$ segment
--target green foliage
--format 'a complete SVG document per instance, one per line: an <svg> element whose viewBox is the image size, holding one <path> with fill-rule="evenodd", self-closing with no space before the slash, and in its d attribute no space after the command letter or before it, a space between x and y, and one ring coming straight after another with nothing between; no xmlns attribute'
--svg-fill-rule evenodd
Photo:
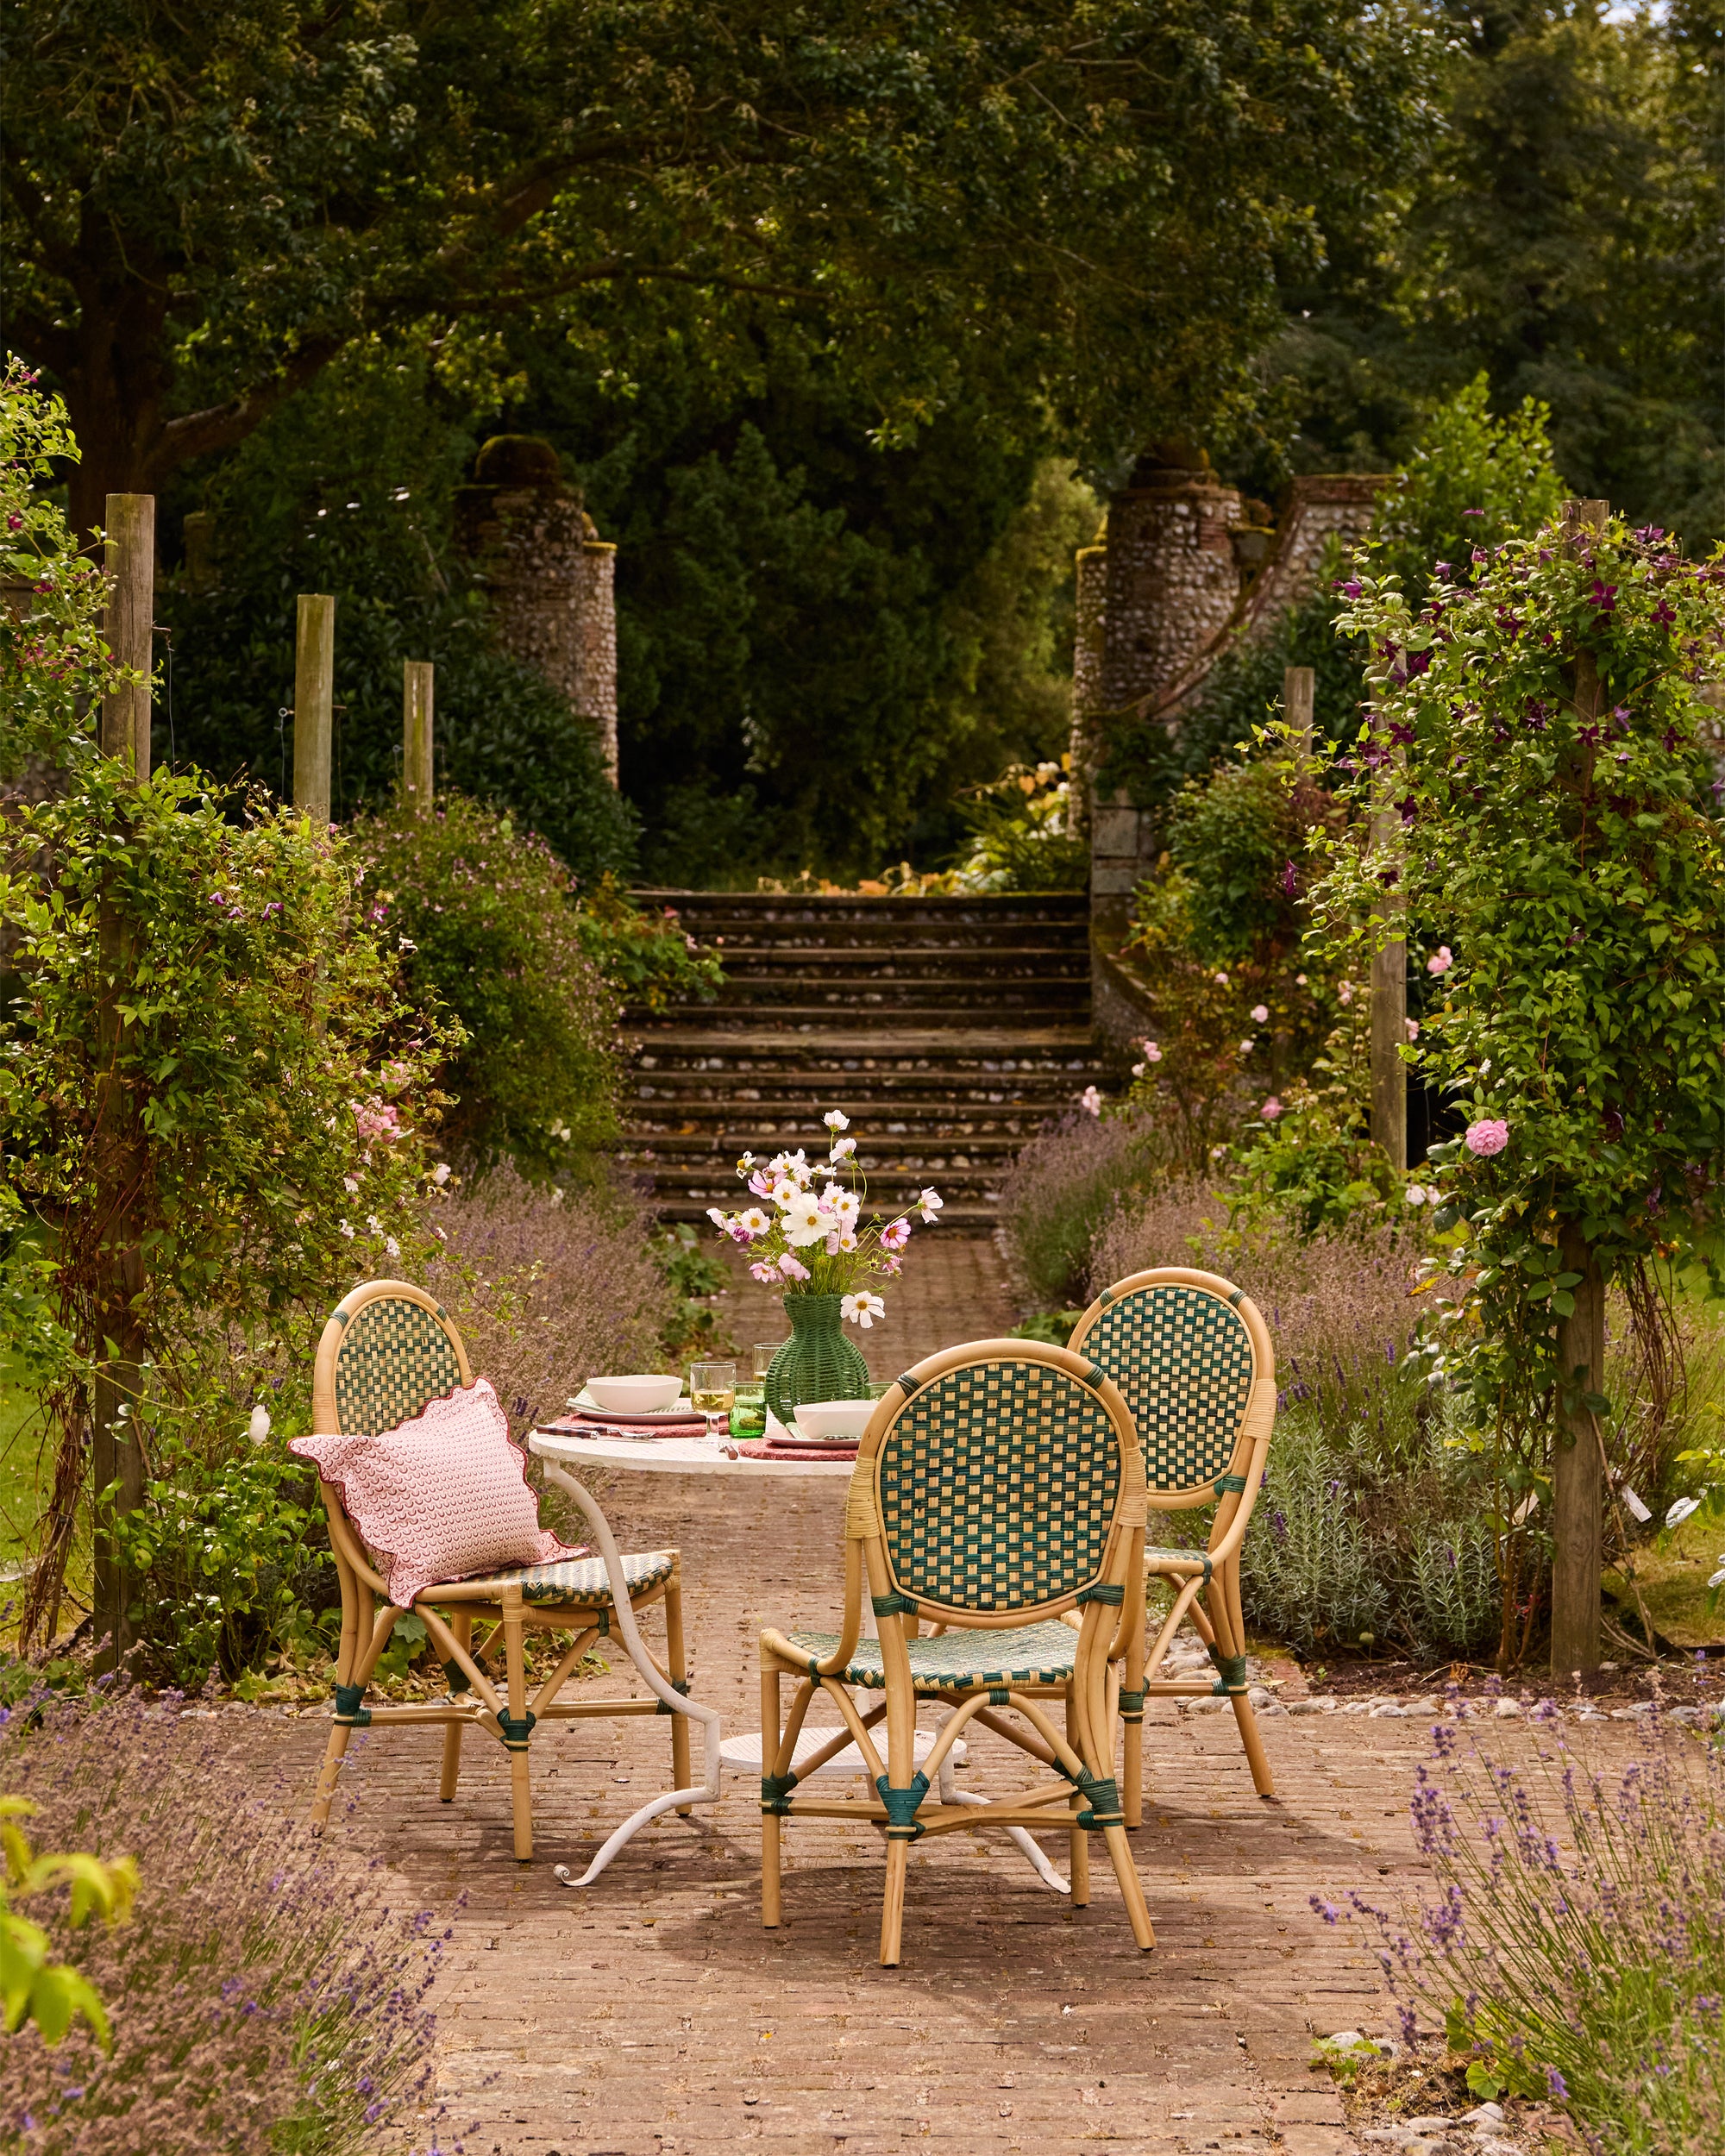
<svg viewBox="0 0 1725 2156"><path fill-rule="evenodd" d="M1725 431L1713 260L1720 218L1721 40L1717 9L1705 0L1608 12L1539 0L1498 0L1482 9L1443 0L1428 15L1441 40L1431 124L1409 145L1382 191L1351 224L1331 224L1327 266L1315 279L1295 271L1282 286L1288 325L1267 360L1266 411L1250 484L1270 492L1286 472L1383 468L1400 460L1428 404L1484 371L1500 409L1531 396L1551 406L1557 461L1578 492L1682 532L1694 548L1725 534Z"/></svg>
<svg viewBox="0 0 1725 2156"><path fill-rule="evenodd" d="M794 318L874 397L883 440L906 439L968 379L1008 417L1051 404L1066 435L1110 453L1155 411L1204 421L1251 402L1253 353L1275 317L1277 264L1319 260L1324 222L1352 213L1367 169L1396 150L1414 113L1428 41L1404 20L1347 1L1264 0L1226 15L1185 0L1146 13L1113 0L1023 0L1010 11L969 0L911 19L885 0L831 0L793 21L765 0L642 7L631 0L522 0L430 16L398 0L326 21L262 0L177 16L98 1L25 0L0 31L1 120L15 152L3 197L14 335L65 382L86 454L74 518L114 486L155 489L187 460L234 445L363 330L437 321L451 374L497 380L499 314L527 310L568 337L595 374L629 365L607 313L624 313L646 347L665 286L693 288L697 335L747 368L756 323Z"/></svg>
<svg viewBox="0 0 1725 2156"><path fill-rule="evenodd" d="M1073 827L1069 755L1059 762L1047 761L1032 769L1014 767L989 785L974 789L957 804L958 814L971 835L968 854L951 881L955 890L1020 893L1088 889L1090 866L1088 840Z"/></svg>
<svg viewBox="0 0 1725 2156"><path fill-rule="evenodd" d="M361 822L352 843L367 870L367 920L394 939L411 991L424 1010L453 1012L458 1029L442 1076L454 1097L445 1127L449 1149L460 1163L481 1174L505 1161L540 1181L584 1174L586 1157L615 1131L617 1001L587 951L568 874L543 840L518 830L511 819L457 796L444 796L425 818L404 813Z"/></svg>
<svg viewBox="0 0 1725 2156"><path fill-rule="evenodd" d="M100 637L101 580L96 564L80 559L69 545L63 513L49 495L35 491L53 479L53 460L75 461L78 454L61 399L38 392L33 374L9 355L0 382L0 561L9 586L9 605L0 611L0 777L15 779L28 757L54 762L91 746L88 716L91 701L119 680Z"/></svg>
<svg viewBox="0 0 1725 2156"><path fill-rule="evenodd" d="M1725 569L1686 563L1652 530L1633 536L1618 520L1571 544L1555 529L1476 555L1414 611L1396 580L1361 573L1349 584L1346 628L1371 638L1377 700L1353 763L1354 799L1387 784L1400 810L1400 842L1359 850L1337 844L1315 905L1327 937L1343 952L1362 951L1388 932L1384 888L1403 892L1415 932L1444 933L1458 956L1410 1061L1421 1061L1467 1115L1471 1137L1432 1150L1445 1206L1438 1222L1465 1229L1451 1265L1463 1291L1443 1365L1470 1385L1481 1427L1535 1408L1554 1381L1555 1322L1574 1308L1561 1251L1578 1236L1610 1275L1658 1259L1700 1267L1721 1282L1720 1173L1725 1163L1725 965L1717 930L1725 912L1725 856L1702 736L1711 718L1697 687L1720 670L1716 589Z"/></svg>
<svg viewBox="0 0 1725 2156"><path fill-rule="evenodd" d="M660 1344L662 1353L671 1367L700 1356L727 1351L724 1329L712 1299L727 1289L731 1276L724 1261L701 1246L697 1231L687 1223L678 1223L662 1228L653 1238L653 1254L674 1299Z"/></svg>
<svg viewBox="0 0 1725 2156"><path fill-rule="evenodd" d="M673 1004L713 1000L724 982L723 968L716 956L704 951L681 925L674 906L646 912L630 903L609 875L581 897L574 915L577 935L587 956L624 1000L657 1012Z"/></svg>
<svg viewBox="0 0 1725 2156"><path fill-rule="evenodd" d="M321 1544L324 1516L304 1463L261 1447L228 1451L181 1437L179 1415L169 1426L153 1429L150 1450L155 1473L146 1483L142 1507L114 1514L113 1535L133 1586L132 1616L149 1677L191 1692L200 1689L214 1670L230 1682L285 1646L308 1645L316 1622L317 1574L323 1573L324 1600L333 1603L335 1582ZM219 1396L204 1404L204 1414L219 1419L226 1404Z"/></svg>
<svg viewBox="0 0 1725 2156"><path fill-rule="evenodd" d="M291 790L296 593L318 590L336 598L332 814L387 813L399 785L404 659L436 665L434 747L437 784L491 803L541 836L584 885L633 870L637 822L606 774L590 728L539 674L494 648L485 598L453 540L453 496L474 445L462 410L438 393L423 343L390 350L371 339L358 345L204 480L192 571L157 602L172 640L171 690L157 699L155 755L193 762L224 779L244 773L287 799Z"/></svg>
<svg viewBox="0 0 1725 2156"><path fill-rule="evenodd" d="M108 1864L89 1854L38 1854L16 1821L34 1814L38 1807L22 1796L0 1797L0 1841L3 1841L7 1867L0 1889L0 2000L6 2031L12 2034L30 2022L49 2046L60 2042L77 2016L85 2019L104 2052L113 2049L110 2022L101 1996L81 1972L69 1965L48 1963L48 1934L11 1907L15 1900L69 1885L68 1922L76 1930L97 1913L110 1925L126 1918L140 1884L135 1861L129 1856Z"/></svg>

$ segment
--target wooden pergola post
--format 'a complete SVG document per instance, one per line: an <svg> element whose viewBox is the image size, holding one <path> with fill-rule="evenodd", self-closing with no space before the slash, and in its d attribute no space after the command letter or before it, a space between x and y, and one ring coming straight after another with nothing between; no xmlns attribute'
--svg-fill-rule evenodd
<svg viewBox="0 0 1725 2156"><path fill-rule="evenodd" d="M1399 1050L1407 1044L1407 961L1405 935L1392 932L1373 953L1371 975L1371 1137L1388 1155L1399 1172L1407 1168L1407 1067ZM1399 761L1385 766L1380 772L1371 833L1373 850L1384 856L1398 849L1402 824L1393 798ZM1384 890L1381 905L1388 923L1398 923L1405 914L1405 895L1398 884Z"/></svg>
<svg viewBox="0 0 1725 2156"><path fill-rule="evenodd" d="M1308 667L1291 667L1284 669L1283 697L1284 720L1289 730L1290 739L1302 771L1313 760L1315 671Z"/></svg>
<svg viewBox="0 0 1725 2156"><path fill-rule="evenodd" d="M1584 1395L1603 1390L1605 1289L1602 1267L1592 1248L1577 1226L1565 1228L1560 1242L1562 1270L1581 1275L1571 1292L1574 1314L1559 1320L1557 1344L1559 1378L1554 1408L1552 1456L1552 1590L1550 1667L1555 1683L1595 1674L1600 1663L1604 1490L1602 1446ZM1597 499L1568 501L1564 509L1565 546L1578 552L1607 527L1610 505ZM1573 699L1579 724L1593 724L1602 701L1596 659L1583 650L1574 662Z"/></svg>
<svg viewBox="0 0 1725 2156"><path fill-rule="evenodd" d="M314 826L327 826L330 819L335 602L333 596L300 594L298 600L294 704L294 806L307 816Z"/></svg>
<svg viewBox="0 0 1725 2156"><path fill-rule="evenodd" d="M404 661L404 723L403 793L409 812L418 818L430 813L434 793L434 757L433 734L435 668L431 662Z"/></svg>
<svg viewBox="0 0 1725 2156"><path fill-rule="evenodd" d="M138 1105L122 1069L126 1029L119 1014L136 957L126 914L105 899L97 914L101 975L92 1159L100 1237L97 1257L96 1364L91 1401L91 1470L93 1520L93 1619L103 1667L113 1669L129 1645L129 1580L98 1501L112 1488L114 1511L135 1510L143 1501L144 1460L135 1419L141 1401L144 1334L135 1305L144 1284L141 1239L134 1207L143 1170L143 1141ZM152 495L108 496L104 568L110 585L102 633L116 661L139 677L103 697L99 740L103 754L127 765L137 783L147 781L150 771L155 500Z"/></svg>

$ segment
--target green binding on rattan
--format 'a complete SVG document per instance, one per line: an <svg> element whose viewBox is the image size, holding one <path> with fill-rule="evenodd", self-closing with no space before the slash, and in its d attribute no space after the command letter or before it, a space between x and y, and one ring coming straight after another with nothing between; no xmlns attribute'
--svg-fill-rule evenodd
<svg viewBox="0 0 1725 2156"><path fill-rule="evenodd" d="M871 1606L874 1614L878 1617L896 1614L916 1615L919 1607L917 1600L894 1591L881 1595L871 1595Z"/></svg>
<svg viewBox="0 0 1725 2156"><path fill-rule="evenodd" d="M1092 1386L1099 1386L1103 1382L1107 1374L1099 1363L1090 1361L1088 1365L1088 1381Z"/></svg>
<svg viewBox="0 0 1725 2156"><path fill-rule="evenodd" d="M671 1678L668 1680L672 1689L681 1696L687 1697L690 1690L690 1682L686 1679ZM656 1703L656 1713L662 1715L670 1715L678 1711L662 1699Z"/></svg>
<svg viewBox="0 0 1725 2156"><path fill-rule="evenodd" d="M499 1709L497 1714L502 1740L508 1748L526 1748L531 1731L536 1725L537 1718L530 1710L518 1720L506 1710Z"/></svg>
<svg viewBox="0 0 1725 2156"><path fill-rule="evenodd" d="M471 1689L471 1681L466 1670L457 1660L452 1658L442 1663L441 1666L452 1695L458 1695Z"/></svg>
<svg viewBox="0 0 1725 2156"><path fill-rule="evenodd" d="M1233 1657L1223 1656L1213 1643L1208 1649L1209 1658L1219 1674L1219 1683L1212 1689L1217 1693L1221 1694L1245 1688L1247 1681L1247 1657L1244 1654Z"/></svg>
<svg viewBox="0 0 1725 2156"><path fill-rule="evenodd" d="M1093 1603L1116 1607L1123 1605L1126 1591L1123 1584L1099 1583L1083 1589L1076 1595L1076 1602L1080 1605Z"/></svg>
<svg viewBox="0 0 1725 2156"><path fill-rule="evenodd" d="M895 1382L907 1399L915 1394L919 1388L919 1381L914 1377L907 1374L901 1374Z"/></svg>
<svg viewBox="0 0 1725 2156"><path fill-rule="evenodd" d="M1075 1771L1065 1769L1056 1761L1058 1770L1089 1802L1089 1808L1077 1814L1076 1824L1088 1831L1101 1831L1108 1826L1125 1824L1117 1782L1113 1777L1095 1776L1082 1765Z"/></svg>
<svg viewBox="0 0 1725 2156"><path fill-rule="evenodd" d="M919 1771L907 1788L891 1787L885 1774L876 1778L876 1788L888 1814L887 1838L913 1840L921 1837L926 1830L915 1815L930 1786L927 1776Z"/></svg>
<svg viewBox="0 0 1725 2156"><path fill-rule="evenodd" d="M1010 1692L1007 1688L989 1688L988 1695L990 1705L1005 1707L1010 1704Z"/></svg>
<svg viewBox="0 0 1725 2156"><path fill-rule="evenodd" d="M761 1780L762 1799L761 1808L763 1813L781 1815L790 1811L789 1797L800 1778L794 1770L783 1776L763 1775Z"/></svg>
<svg viewBox="0 0 1725 2156"><path fill-rule="evenodd" d="M1119 1711L1123 1720L1140 1720L1144 1712L1146 1693L1143 1689L1134 1690L1123 1686L1119 1694Z"/></svg>
<svg viewBox="0 0 1725 2156"><path fill-rule="evenodd" d="M1213 1485L1216 1496L1220 1499L1230 1492L1243 1494L1246 1488L1246 1482L1245 1477L1232 1474L1226 1474L1215 1478Z"/></svg>
<svg viewBox="0 0 1725 2156"><path fill-rule="evenodd" d="M363 1727L370 1724L372 1718L370 1712L362 1706L366 1688L364 1684L344 1685L338 1683L334 1686L335 1708L335 1720L356 1727Z"/></svg>

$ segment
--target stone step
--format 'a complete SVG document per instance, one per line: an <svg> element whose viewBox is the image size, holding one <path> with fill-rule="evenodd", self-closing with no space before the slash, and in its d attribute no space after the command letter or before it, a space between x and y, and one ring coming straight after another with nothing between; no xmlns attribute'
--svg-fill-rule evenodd
<svg viewBox="0 0 1725 2156"><path fill-rule="evenodd" d="M828 1137L819 1103L777 1106L740 1094L685 1104L671 1099L635 1097L626 1104L626 1125L632 1137L707 1138L717 1143L746 1142L753 1150L768 1138L775 1151L787 1145L825 1145ZM890 1103L850 1099L846 1105L852 1114L853 1132L864 1144L955 1142L994 1137L1020 1144L1083 1089L1071 1085L1033 1100L977 1107L947 1102Z"/></svg>
<svg viewBox="0 0 1725 2156"><path fill-rule="evenodd" d="M726 946L723 962L731 981L749 983L798 975L812 980L835 978L888 981L1031 976L1038 980L1070 981L1088 986L1088 960L1084 948L1018 943L993 946L982 954L975 944L956 941L950 944L908 946L886 943L876 948L775 943L755 946Z"/></svg>
<svg viewBox="0 0 1725 2156"><path fill-rule="evenodd" d="M686 1016L704 1015L710 1023L721 1023L726 1015L744 1009L759 1024L799 1024L830 1020L847 1011L900 1013L914 1025L975 1021L977 1013L1024 1013L1026 1018L1054 1022L1088 1010L1088 981L1051 981L1036 977L970 979L889 980L861 976L850 981L812 981L800 977L730 981L714 1003L684 1012ZM652 1027L656 1013L637 1007L628 1012L626 1023L645 1029Z"/></svg>
<svg viewBox="0 0 1725 2156"><path fill-rule="evenodd" d="M726 1031L670 1025L640 1036L633 1063L638 1072L696 1070L711 1073L818 1072L826 1090L826 1073L841 1073L862 1081L880 1075L939 1072L944 1079L1008 1077L1097 1069L1088 1031L1076 1028L1044 1028L999 1034L956 1028L943 1031L820 1030Z"/></svg>
<svg viewBox="0 0 1725 2156"><path fill-rule="evenodd" d="M1088 918L1088 900L1082 894L1051 894L1040 898L974 895L955 898L889 899L854 894L807 895L640 890L632 894L643 908L672 910L691 934L725 922L792 927L879 925L920 934L925 930L987 929L1019 923L1085 933Z"/></svg>
<svg viewBox="0 0 1725 2156"><path fill-rule="evenodd" d="M965 1043L986 1032L1001 1038L1029 1053L1073 1045L1072 1053L1088 1052L1091 1037L1088 1026L1061 1024L1068 1012L1044 1015L1027 1001L1021 1015L1004 995L996 1003L1013 1011L1017 1022L1006 1030L979 1025L976 1008L966 1005L946 1011L926 1004L913 1006L905 1024L883 1025L891 1006L871 1007L869 1031L860 1031L844 1004L711 1005L681 1006L659 1013L633 1009L625 1016L624 1026L650 1049L656 1042L712 1039L736 1054L749 1045L768 1046L816 1035L837 1053L872 1054L903 1066L907 1056L944 1051L946 1042ZM750 1023L745 1031L738 1023L745 1012Z"/></svg>
<svg viewBox="0 0 1725 2156"><path fill-rule="evenodd" d="M983 1200L948 1201L939 1217L938 1231L925 1231L919 1225L918 1232L972 1236L991 1235L999 1225L1000 1217L998 1206ZM732 1194L721 1194L706 1200L681 1194L647 1192L657 1218L663 1222L707 1223L707 1206L716 1203L734 1211L737 1201Z"/></svg>
<svg viewBox="0 0 1725 2156"><path fill-rule="evenodd" d="M699 1132L648 1132L631 1124L625 1138L625 1157L651 1156L659 1162L708 1167L716 1163L731 1167L743 1149L762 1156L802 1148L817 1166L825 1152L825 1133L818 1124L814 1132L752 1128L739 1125L730 1130ZM921 1168L934 1156L951 1160L955 1167L978 1172L1013 1156L1020 1141L1009 1134L976 1134L950 1138L897 1132L860 1145L855 1157L863 1172L870 1176Z"/></svg>

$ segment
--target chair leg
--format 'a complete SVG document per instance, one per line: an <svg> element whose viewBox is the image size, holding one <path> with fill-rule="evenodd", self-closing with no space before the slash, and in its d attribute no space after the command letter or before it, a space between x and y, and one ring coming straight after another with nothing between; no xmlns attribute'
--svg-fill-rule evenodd
<svg viewBox="0 0 1725 2156"><path fill-rule="evenodd" d="M781 1816L763 1810L762 1814L762 1919L764 1928L778 1928L781 1921ZM773 1771L768 1762L775 1763L781 1739L781 1721L780 1671L765 1662L764 1652L761 1677L761 1750L763 1775Z"/></svg>
<svg viewBox="0 0 1725 2156"><path fill-rule="evenodd" d="M524 1733L508 1745L511 1769L514 1853L518 1862L531 1861L533 1841L528 1741ZM509 1715L518 1729L524 1723L527 1704L524 1663L524 1614L518 1601L505 1604L503 1617Z"/></svg>
<svg viewBox="0 0 1725 2156"><path fill-rule="evenodd" d="M1261 1798L1270 1798L1275 1796L1274 1778L1264 1750L1254 1709L1250 1700L1243 1691L1231 1696L1239 1733L1257 1792Z"/></svg>
<svg viewBox="0 0 1725 2156"><path fill-rule="evenodd" d="M445 1727L439 1790L440 1802L453 1802L457 1789L463 1730L461 1722L452 1722ZM472 1618L470 1614L457 1610L451 1613L449 1620L451 1632L464 1650L471 1651Z"/></svg>
<svg viewBox="0 0 1725 2156"><path fill-rule="evenodd" d="M880 1953L881 1965L897 1967L900 1959L909 1844L907 1840L894 1839L888 1841Z"/></svg>
<svg viewBox="0 0 1725 2156"><path fill-rule="evenodd" d="M674 1570L666 1586L664 1599L667 1635L667 1665L674 1685L680 1688L687 1683L687 1672L679 1576ZM689 1721L684 1714L674 1714L671 1715L672 1786L680 1789L691 1786ZM691 1816L692 1806L678 1807L678 1816Z"/></svg>
<svg viewBox="0 0 1725 2156"><path fill-rule="evenodd" d="M1069 1832L1070 1903L1074 1908L1087 1906L1090 1898L1088 1832L1073 1824ZM1065 1729L1068 1741L1082 1758L1083 1748L1079 1739L1076 1702L1072 1685L1067 1687ZM1075 1790L1072 1808L1074 1819L1083 1801Z"/></svg>
<svg viewBox="0 0 1725 2156"><path fill-rule="evenodd" d="M337 1722L332 1726L315 1787L310 1821L314 1833L321 1831L327 1823L342 1764L351 1734L352 1724Z"/></svg>
<svg viewBox="0 0 1725 2156"><path fill-rule="evenodd" d="M1123 1761L1122 1803L1126 1828L1139 1829L1143 1822L1143 1718L1140 1714L1122 1716L1122 1742Z"/></svg>
<svg viewBox="0 0 1725 2156"><path fill-rule="evenodd" d="M1110 1826L1103 1830L1136 1942L1142 1951L1149 1951L1155 1946L1155 1937L1124 1826Z"/></svg>

